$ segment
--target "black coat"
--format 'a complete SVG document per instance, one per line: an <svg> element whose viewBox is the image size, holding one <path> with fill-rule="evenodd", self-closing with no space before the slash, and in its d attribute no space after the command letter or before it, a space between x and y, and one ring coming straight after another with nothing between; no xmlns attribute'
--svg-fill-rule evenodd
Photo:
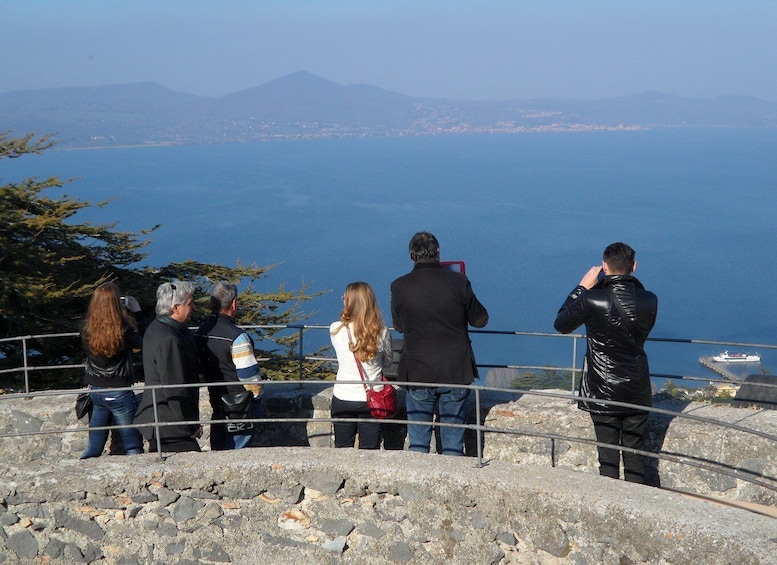
<svg viewBox="0 0 777 565"><path fill-rule="evenodd" d="M411 272L395 280L391 285L391 307L393 326L396 331L405 334L398 370L398 380L406 382L469 384L478 376L467 326L484 327L488 321L488 312L476 297L466 276L442 267L438 262L416 264Z"/></svg>
<svg viewBox="0 0 777 565"><path fill-rule="evenodd" d="M119 387L132 386L135 382L134 359L133 350L140 350L142 346L142 336L145 329L145 321L140 313L132 313L137 323L137 329L128 324L123 327L125 350L112 357L94 355L84 341L83 345L89 363L101 369L105 375L91 374L88 369L85 371L84 384L100 387ZM124 364L125 361L132 372L121 376L116 374L116 369Z"/></svg>
<svg viewBox="0 0 777 565"><path fill-rule="evenodd" d="M650 407L652 394L648 361L644 348L644 343L655 323L657 312L657 296L646 290L636 278L630 275L612 275L605 278L601 285L588 290L581 286L576 287L568 297L559 311L554 326L561 333L570 333L585 323L587 339L586 366L581 380L580 391L582 397L623 402ZM591 413L610 415L628 415L641 412L636 409L581 401L578 407ZM615 305L607 288L611 288L620 301L634 328L628 329Z"/></svg>
<svg viewBox="0 0 777 565"><path fill-rule="evenodd" d="M186 327L168 317L159 317L149 324L143 339L143 362L146 385L177 385L199 382L198 365L198 352L192 335ZM174 387L155 390L158 409L159 420L164 422L199 421L199 387ZM175 426L165 426L160 428L160 437L163 442L188 441L199 427L197 423ZM145 390L135 417L135 423L154 423L153 395L151 390ZM147 440L153 440L154 427L143 427L140 431Z"/></svg>

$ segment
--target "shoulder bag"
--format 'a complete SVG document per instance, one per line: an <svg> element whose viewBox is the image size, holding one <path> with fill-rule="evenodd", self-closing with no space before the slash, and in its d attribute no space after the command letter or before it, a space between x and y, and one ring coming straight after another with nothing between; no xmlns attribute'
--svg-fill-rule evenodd
<svg viewBox="0 0 777 565"><path fill-rule="evenodd" d="M354 351L354 357L365 391L367 400L367 404L373 417L377 419L382 419L389 418L395 415L397 410L396 388L390 384L382 373L378 383L383 384L382 390L376 391L372 386L368 386L363 372L362 365ZM348 336L349 345L352 344L350 330L346 324Z"/></svg>
<svg viewBox="0 0 777 565"><path fill-rule="evenodd" d="M76 418L80 420L86 416L90 416L92 411L92 402L90 397L87 392L82 392L77 396L75 404L75 410Z"/></svg>
<svg viewBox="0 0 777 565"><path fill-rule="evenodd" d="M606 291L609 295L613 304L618 312L622 320L624 326L629 333L635 340L642 347L643 340L639 338L639 333L634 323L626 312L620 300L615 293L612 287L607 287Z"/></svg>
<svg viewBox="0 0 777 565"><path fill-rule="evenodd" d="M243 432L252 430L254 426L252 422L239 421L253 418L253 402L254 396L251 390L223 395L220 398L221 408L225 419L236 421L230 422L226 425L228 433Z"/></svg>

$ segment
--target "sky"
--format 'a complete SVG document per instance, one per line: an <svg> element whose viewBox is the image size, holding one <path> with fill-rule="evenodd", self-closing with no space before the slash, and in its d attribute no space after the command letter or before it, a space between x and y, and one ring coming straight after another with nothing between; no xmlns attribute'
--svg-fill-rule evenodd
<svg viewBox="0 0 777 565"><path fill-rule="evenodd" d="M297 71L307 71L343 85L362 83L413 96L470 100L501 100L531 98L597 99L657 91L699 99L740 94L777 102L777 0L183 0L5 0L0 3L0 92L70 86L89 86L150 81L174 90L205 96L218 96L246 89Z"/></svg>

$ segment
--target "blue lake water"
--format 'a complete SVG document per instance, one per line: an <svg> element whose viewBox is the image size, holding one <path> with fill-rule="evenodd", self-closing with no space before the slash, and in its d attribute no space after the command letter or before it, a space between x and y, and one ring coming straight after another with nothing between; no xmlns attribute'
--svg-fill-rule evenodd
<svg viewBox="0 0 777 565"><path fill-rule="evenodd" d="M325 140L198 146L133 148L89 151L57 151L0 163L3 183L29 175L75 178L62 192L91 202L116 197L106 208L85 210L83 217L93 222L118 222L118 228L135 231L160 223L162 227L153 234L147 262L153 265L188 259L233 265L237 262L279 265L262 284L268 289L309 283L312 290L332 290L311 305L313 323L325 323L338 318L342 288L350 281L363 279L373 285L388 318L390 281L412 268L406 246L415 231L432 231L440 240L443 259L464 260L474 289L492 315L488 329L550 332L559 305L589 267L600 262L602 249L612 241L625 241L637 249L637 277L659 296L659 314L653 337L777 344L777 265L773 259L777 237L777 130L677 130ZM473 336L478 362L486 364L552 364L570 366L572 345L566 339ZM649 343L652 372L704 376L711 374L698 365L698 356L719 353L721 346ZM765 368L777 373L777 352L760 350ZM756 373L758 366L738 369Z"/></svg>

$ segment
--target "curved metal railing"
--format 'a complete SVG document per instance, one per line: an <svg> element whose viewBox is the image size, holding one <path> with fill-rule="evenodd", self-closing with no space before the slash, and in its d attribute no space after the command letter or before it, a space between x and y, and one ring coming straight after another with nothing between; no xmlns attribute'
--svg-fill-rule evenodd
<svg viewBox="0 0 777 565"><path fill-rule="evenodd" d="M572 375L570 392L576 391L576 378L582 373L582 369L578 364L581 352L585 349L580 347L579 342L586 335L577 333L565 334L538 332L471 329L469 334L491 336L508 336L566 340L570 342L570 366L514 364L500 364L478 363L478 367L483 369L548 370L568 372ZM25 393L31 392L30 377L36 372L52 371L82 368L83 364L36 365L31 354L30 342L37 340L56 339L77 339L80 335L75 332L66 333L30 335L0 338L0 343L18 343L22 351L22 366L0 368L0 376L7 374L23 374ZM315 331L328 331L328 325L284 324L272 325L246 325L241 327L249 331L266 330L290 330L297 333L297 346L296 357L291 357L298 362L298 380L305 380L305 362L312 361L335 362L333 357L308 354L304 353L306 332ZM712 345L724 347L741 347L764 350L777 350L777 344L760 344L730 341L650 337L647 342L702 345ZM651 373L651 379L669 379L693 382L725 383L740 382L729 378L707 377L680 374L658 373ZM755 386L769 387L774 385L762 383L751 383ZM268 357L259 361L268 361Z"/></svg>
<svg viewBox="0 0 777 565"><path fill-rule="evenodd" d="M484 458L484 437L488 434L501 434L546 439L551 442L550 465L556 467L555 448L557 441L561 441L614 448L623 451L638 454L652 459L669 461L733 478L777 492L777 478L761 472L735 467L726 463L706 460L699 457L662 452L652 452L598 442L590 438L521 429L492 427L486 426L482 410L483 402L481 397L482 393L495 392L518 396L536 396L573 402L579 399L577 395L550 391L499 388L473 385L441 385L407 382L393 384L398 387L417 386L459 388L469 388L474 394L475 423L470 424L432 423L433 427L458 427L473 431L476 439L476 467L484 467L489 463ZM90 430L112 430L127 427L141 428L152 427L158 430L162 427L195 424L205 425L227 421L206 419L178 422L162 422L157 419L155 410L155 421L147 424L135 424L127 426L115 425L91 428L84 426L0 434L0 438L22 437L79 432L86 433ZM694 421L737 431L777 443L777 435L729 422L690 413L679 412L653 407L636 406L642 410L657 414ZM112 389L100 389L104 392L132 390L156 396L159 390L167 388L197 388L224 383L214 382L183 385L166 385L119 387ZM240 421L260 424L273 423L333 423L333 418L297 417L285 417L279 418L248 418ZM48 396L76 395L88 389L80 389L7 394L0 396L0 401ZM287 386L302 387L314 385L331 384L332 381L306 380L300 381L268 381L264 386ZM597 399L597 403L627 407L635 407L631 404ZM383 419L384 424L408 424L406 419ZM155 433L158 457L163 458L159 433ZM364 421L357 418L345 418L337 421L352 422Z"/></svg>
<svg viewBox="0 0 777 565"><path fill-rule="evenodd" d="M525 336L571 340L571 362L569 367L503 364L480 364L480 368L499 368L519 370L549 370L569 372L573 377L571 391L567 393L474 385L466 386L474 392L475 423L461 426L475 432L477 467L488 464L483 459L483 439L486 434L506 434L546 439L551 442L551 454L555 454L555 442L562 441L615 448L621 451L632 452L654 459L670 461L731 477L777 492L777 477L735 467L725 463L711 461L692 456L661 452L657 453L604 444L588 438L518 429L486 427L483 420L481 395L485 392L493 392L561 399L573 402L579 399L575 392L575 379L583 370L577 366L579 353L578 340L585 338L583 334L564 335L535 332L482 330L472 330L473 334ZM34 372L79 368L82 364L43 366L36 365L30 347L32 340L78 338L78 333L63 333L2 338L0 342L18 342L22 350L23 364L18 367L0 369L0 374L24 373L25 389L23 393L0 395L0 402L4 399L69 394L76 395L84 390L31 391L30 380ZM244 326L249 331L268 329L286 329L299 332L297 356L300 379L292 381L267 381L266 386L290 386L301 387L314 384L327 384L332 382L304 378L304 364L308 361L336 362L336 358L303 354L305 331L326 330L329 326L307 325ZM777 435L740 425L694 414L639 406L643 410L662 415L696 421L737 431L773 442L777 441ZM652 338L649 341L767 349L777 349L777 345L704 340ZM285 418L248 418L245 422L262 423L274 422L297 423L333 422L331 418ZM0 438L80 431L86 434L88 427L41 431L0 434ZM651 378L664 378L730 383L730 379L706 378L683 375L651 374ZM119 388L115 391L132 389L155 395L159 389L170 387L162 385ZM182 423L168 423L156 421L146 425L158 428ZM615 401L596 400L600 403L621 406L633 406ZM400 387L417 385L434 386L427 383L395 383ZM756 386L777 387L777 378L774 383L752 383ZM215 420L184 422L190 424L209 424ZM406 420L390 419L383 422L406 424ZM197 383L188 386L200 387L219 383ZM454 426L458 425L435 422L435 427ZM98 429L117 429L122 426L106 426ZM551 455L550 465L556 466L555 455ZM161 457L161 446L156 445Z"/></svg>

